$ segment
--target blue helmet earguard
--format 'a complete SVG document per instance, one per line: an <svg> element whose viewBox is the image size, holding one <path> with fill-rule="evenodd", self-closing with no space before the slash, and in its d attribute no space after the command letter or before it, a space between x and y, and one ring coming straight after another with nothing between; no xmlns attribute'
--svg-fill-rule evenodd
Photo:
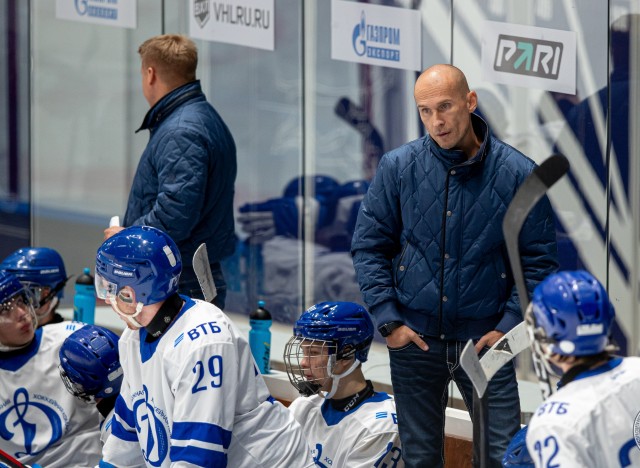
<svg viewBox="0 0 640 468"><path fill-rule="evenodd" d="M581 356L594 355L605 351L609 343L610 328L615 315L614 308L609 299L606 290L596 278L586 271L566 271L550 275L534 289L532 304L528 318L536 340L550 347L549 351L553 354L572 356Z"/></svg>
<svg viewBox="0 0 640 468"><path fill-rule="evenodd" d="M75 396L86 401L92 397L105 398L119 394L123 376L123 372L119 360L118 345L119 337L108 329L94 325L87 325L68 336L59 350L60 368L60 374L69 392Z"/></svg>

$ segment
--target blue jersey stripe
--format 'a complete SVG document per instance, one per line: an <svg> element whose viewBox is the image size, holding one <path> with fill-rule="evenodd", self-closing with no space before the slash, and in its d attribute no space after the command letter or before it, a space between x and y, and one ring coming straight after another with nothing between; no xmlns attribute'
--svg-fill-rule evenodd
<svg viewBox="0 0 640 468"><path fill-rule="evenodd" d="M119 422L117 418L113 418L111 430L111 434L120 439L125 441L134 442L138 442L138 437L136 432L129 431L125 429L123 425Z"/></svg>
<svg viewBox="0 0 640 468"><path fill-rule="evenodd" d="M195 440L220 445L226 450L229 446L232 436L232 432L225 429L217 425L208 423L190 422L174 422L171 438L175 440L186 440L184 441Z"/></svg>
<svg viewBox="0 0 640 468"><path fill-rule="evenodd" d="M199 467L227 467L227 457L226 453L203 449L203 448L188 446L184 447L176 446L171 446L170 451L170 458L171 462L176 462L180 461L187 462Z"/></svg>
<svg viewBox="0 0 640 468"><path fill-rule="evenodd" d="M119 395L116 401L114 414L118 416L118 418L126 423L130 428L134 428L136 425L135 417L132 411L130 411L121 395Z"/></svg>
<svg viewBox="0 0 640 468"><path fill-rule="evenodd" d="M100 460L99 464L99 468L117 468L116 466L106 462L102 460Z"/></svg>

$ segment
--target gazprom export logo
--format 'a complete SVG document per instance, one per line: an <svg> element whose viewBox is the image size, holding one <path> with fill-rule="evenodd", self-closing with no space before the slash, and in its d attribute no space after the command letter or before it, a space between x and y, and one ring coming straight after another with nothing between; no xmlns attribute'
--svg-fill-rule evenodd
<svg viewBox="0 0 640 468"><path fill-rule="evenodd" d="M355 25L352 36L352 44L354 52L359 56L365 56L369 58L399 62L400 60L400 29L383 25L367 24L365 12L362 10L361 15L360 22Z"/></svg>
<svg viewBox="0 0 640 468"><path fill-rule="evenodd" d="M500 34L497 43L497 48L493 67L495 71L557 80L559 75L563 50L563 43L517 36Z"/></svg>

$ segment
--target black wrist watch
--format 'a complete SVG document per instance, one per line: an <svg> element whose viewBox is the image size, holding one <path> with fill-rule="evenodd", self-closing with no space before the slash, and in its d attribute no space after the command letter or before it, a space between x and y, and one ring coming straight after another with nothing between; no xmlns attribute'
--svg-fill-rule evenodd
<svg viewBox="0 0 640 468"><path fill-rule="evenodd" d="M387 337L397 328L403 325L403 323L402 322L394 321L395 322L391 322L381 325L378 329L378 330L382 336L383 337Z"/></svg>

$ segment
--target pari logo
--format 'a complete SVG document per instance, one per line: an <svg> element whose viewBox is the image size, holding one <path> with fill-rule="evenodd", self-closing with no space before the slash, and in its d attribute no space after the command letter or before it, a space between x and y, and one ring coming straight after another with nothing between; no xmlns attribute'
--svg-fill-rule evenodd
<svg viewBox="0 0 640 468"><path fill-rule="evenodd" d="M200 28L203 28L210 18L210 4L209 0L194 0L193 5L193 14Z"/></svg>
<svg viewBox="0 0 640 468"><path fill-rule="evenodd" d="M563 43L501 34L498 38L497 47L494 64L494 70L501 72L558 80L563 48Z"/></svg>
<svg viewBox="0 0 640 468"><path fill-rule="evenodd" d="M354 52L360 57L365 56L369 58L398 62L400 61L400 29L388 26L367 24L366 19L365 12L362 10L360 22L354 28L352 36L352 44Z"/></svg>
<svg viewBox="0 0 640 468"><path fill-rule="evenodd" d="M12 402L7 400L0 411L0 438L6 440L24 448L12 455L18 458L26 456L35 456L43 452L62 437L68 418L56 401L41 395L34 394L32 400L26 388L20 387L15 391Z"/></svg>

